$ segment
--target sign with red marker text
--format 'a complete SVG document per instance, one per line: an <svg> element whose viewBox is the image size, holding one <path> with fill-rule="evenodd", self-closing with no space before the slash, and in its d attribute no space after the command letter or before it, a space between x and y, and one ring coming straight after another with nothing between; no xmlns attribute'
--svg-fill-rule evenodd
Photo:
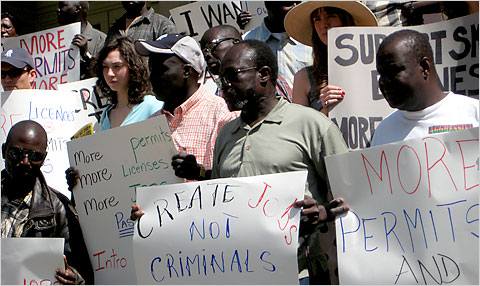
<svg viewBox="0 0 480 286"><path fill-rule="evenodd" d="M70 165L79 171L80 177L73 191L80 222L94 272L95 278L95 284L136 284L132 245L133 229L134 224L130 219L130 212L131 206L135 201L137 189L143 186L159 185L183 182L183 179L176 177L170 164L172 156L177 153L175 149L167 122L164 116L158 116L137 123L100 132L68 142L67 146L69 155Z"/></svg>
<svg viewBox="0 0 480 286"><path fill-rule="evenodd" d="M88 117L88 111L82 109L82 102L79 96L73 92L69 91L24 89L5 92L1 92L0 129L0 141L4 143L11 127L20 121L25 120L32 120L37 122L42 125L47 133L48 141L47 156L41 169L49 185L70 198L72 193L68 189L65 177L65 170L69 167L66 142L83 126L91 122L95 122L94 117ZM4 160L0 160L0 168L4 168Z"/></svg>
<svg viewBox="0 0 480 286"><path fill-rule="evenodd" d="M1 238L1 285L62 285L54 276L56 269L65 269L63 257L64 243L64 238Z"/></svg>
<svg viewBox="0 0 480 286"><path fill-rule="evenodd" d="M342 27L329 30L328 62L329 84L340 87L346 92L345 97L340 103L330 109L329 116L332 120L339 127L350 150L356 150L365 148L369 146L374 132L379 123L388 115L394 111L382 95L378 85L379 76L376 67L376 54L381 43L389 34L402 29L402 27ZM479 99L479 15L476 13L468 16L430 24L407 27L410 29L418 31L427 35L433 50L435 67L444 91L450 91Z"/></svg>
<svg viewBox="0 0 480 286"><path fill-rule="evenodd" d="M134 249L136 273L139 284L284 284L298 284L297 247L300 209L293 208L294 202L303 199L307 171L301 171L249 177L218 179L198 182L142 188L137 193L137 203L145 213L135 224Z"/></svg>
<svg viewBox="0 0 480 286"><path fill-rule="evenodd" d="M351 207L350 212L336 220L337 246L340 284L403 284L479 284L479 128L465 130L433 135L422 138L379 146L326 158L328 174L341 174L341 176L328 176L334 197L343 197Z"/></svg>
<svg viewBox="0 0 480 286"><path fill-rule="evenodd" d="M24 49L33 56L35 68L37 76L33 84L33 89L42 89L55 90L58 84L80 80L80 61L79 48L71 43L75 35L80 33L81 29L80 22L71 24L57 27L21 36L1 39L2 45L2 51L19 47Z"/></svg>

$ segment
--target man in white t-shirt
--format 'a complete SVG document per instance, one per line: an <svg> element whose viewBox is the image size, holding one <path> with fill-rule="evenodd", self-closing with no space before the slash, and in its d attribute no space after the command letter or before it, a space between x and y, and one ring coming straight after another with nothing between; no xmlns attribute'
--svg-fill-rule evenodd
<svg viewBox="0 0 480 286"><path fill-rule="evenodd" d="M432 49L426 36L416 31L410 30L400 30L388 36L379 47L376 60L378 72L380 76L379 83L380 90L391 107L398 109L383 120L375 131L372 141L372 146L382 145L403 140L421 137L430 134L466 129L479 126L479 100L448 92L443 92L442 87L435 69Z"/></svg>

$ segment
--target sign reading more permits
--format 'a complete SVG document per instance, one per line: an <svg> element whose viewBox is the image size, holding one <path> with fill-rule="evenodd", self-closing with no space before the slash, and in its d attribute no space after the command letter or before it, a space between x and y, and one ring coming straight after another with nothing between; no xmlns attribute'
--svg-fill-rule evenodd
<svg viewBox="0 0 480 286"><path fill-rule="evenodd" d="M348 153L326 157L328 174L341 174L341 176L328 176L334 197L343 197L351 207L350 211L336 220L338 262L340 284L441 284L445 283L478 285L479 281L479 156L479 135L478 128L432 135L421 138L383 145Z"/></svg>

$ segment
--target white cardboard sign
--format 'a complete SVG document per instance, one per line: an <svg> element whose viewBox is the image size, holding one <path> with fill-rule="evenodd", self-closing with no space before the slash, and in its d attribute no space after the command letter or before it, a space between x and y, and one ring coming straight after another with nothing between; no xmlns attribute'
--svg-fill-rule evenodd
<svg viewBox="0 0 480 286"><path fill-rule="evenodd" d="M137 123L100 132L90 136L80 138L67 143L70 165L78 170L80 174L80 178L73 192L82 229L94 272L96 284L136 284L132 245L133 229L133 223L130 219L130 207L135 201L137 188L144 186L160 185L183 182L180 178L176 177L170 164L172 156L177 153L173 144L169 128L164 116L159 116Z"/></svg>
<svg viewBox="0 0 480 286"><path fill-rule="evenodd" d="M175 23L178 32L184 32L199 42L205 31L212 27L224 24L231 25L238 29L239 28L236 22L237 17L242 11L247 10L251 11L253 18L245 28L248 30L256 26L258 26L266 15L266 11L263 2L259 1L198 1L169 10Z"/></svg>
<svg viewBox="0 0 480 286"><path fill-rule="evenodd" d="M68 197L71 197L65 178L65 170L69 167L66 143L81 127L91 122L95 122L94 118L88 116L88 111L82 110L82 102L78 94L70 91L46 90L38 90L27 89L23 90L16 90L1 93L0 132L0 141L4 143L11 127L18 122L24 120L32 120L41 124L47 132L48 141L47 156L41 169L45 176L48 185L61 192ZM4 160L1 160L0 167L4 168Z"/></svg>
<svg viewBox="0 0 480 286"><path fill-rule="evenodd" d="M478 285L479 281L479 162L479 128L434 135L365 149L326 158L328 174L341 174L341 176L330 175L329 180L335 197L342 196L351 207L351 211L336 220L337 246L340 284L381 284L385 285L398 284L441 284L445 283Z"/></svg>
<svg viewBox="0 0 480 286"><path fill-rule="evenodd" d="M80 22L57 27L21 36L1 39L2 45L2 51L18 47L25 49L33 56L35 68L37 72L37 77L33 84L33 89L42 89L55 90L58 84L80 80L80 59L79 48L71 43L76 34L80 34L81 30Z"/></svg>
<svg viewBox="0 0 480 286"><path fill-rule="evenodd" d="M1 262L1 285L45 285L62 284L54 277L56 269L65 269L63 258L64 242L64 238L1 238Z"/></svg>
<svg viewBox="0 0 480 286"><path fill-rule="evenodd" d="M378 76L375 57L381 41L390 34L403 28L399 27L342 27L329 30L329 43L328 47L329 61L329 84L341 87L346 93L345 98L330 110L329 116L339 127L350 150L356 150L370 146L371 137L379 123L389 114L394 111L385 100L378 87ZM445 90L450 90L456 93L468 95L478 99L479 86L478 75L479 70L478 13L463 17L424 25L408 27L428 35L434 54L436 70Z"/></svg>
<svg viewBox="0 0 480 286"><path fill-rule="evenodd" d="M57 86L58 90L67 90L72 91L78 94L82 101L83 110L88 110L89 114L87 115L90 116L95 117L98 122L100 122L102 112L108 105L107 99L99 95L95 90L96 83L98 78L94 77L88 79L61 84ZM94 130L100 130L99 127Z"/></svg>
<svg viewBox="0 0 480 286"><path fill-rule="evenodd" d="M293 208L293 202L303 199L307 171L294 172L239 178L229 178L189 183L141 188L137 193L138 204L146 214L135 223L134 248L136 273L139 284L298 284L297 250L300 209Z"/></svg>

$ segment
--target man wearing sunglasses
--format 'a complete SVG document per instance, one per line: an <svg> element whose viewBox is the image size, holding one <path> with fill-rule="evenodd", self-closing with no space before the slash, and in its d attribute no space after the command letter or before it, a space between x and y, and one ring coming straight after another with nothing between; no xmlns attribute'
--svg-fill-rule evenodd
<svg viewBox="0 0 480 286"><path fill-rule="evenodd" d="M274 54L267 44L256 40L246 40L236 44L227 51L221 63L220 74L225 101L231 111L241 110L240 117L226 124L218 134L214 149L213 169L209 170L197 163L192 155L173 157L172 166L177 176L200 180L215 178L242 177L293 171L308 170L307 185L305 199L295 203L294 207L302 208L298 257L300 283L308 283L307 266L310 284L338 284L337 263L335 242L335 228L332 222L335 216L349 210L349 206L342 206L343 199L334 199L329 188L324 156L349 152L340 131L336 125L325 116L313 109L289 103L275 92L275 84L278 72L277 62ZM132 207L132 220L142 216L141 207L136 205Z"/></svg>
<svg viewBox="0 0 480 286"><path fill-rule="evenodd" d="M13 48L2 52L1 57L1 83L5 91L20 89L31 89L34 81L37 75L36 71L34 68L34 62L33 58L25 49L21 48Z"/></svg>
<svg viewBox="0 0 480 286"><path fill-rule="evenodd" d="M63 284L93 284L93 273L76 212L68 198L48 186L40 169L46 157L47 141L47 135L43 127L35 121L26 120L16 123L9 131L6 141L2 146L2 155L6 162L5 168L1 173L1 191L2 225L1 232L2 238L13 237L42 237L51 238L56 237L65 239L64 252L65 269L57 269L55 277Z"/></svg>
<svg viewBox="0 0 480 286"><path fill-rule="evenodd" d="M228 25L220 25L210 28L205 32L200 41L200 45L202 49L203 55L207 64L207 70L211 75L213 77L218 88L216 94L223 97L221 90L221 83L219 79L220 64L226 52L236 43L242 40L240 33L235 27ZM284 78L278 75L276 86L277 93L290 102L291 102L292 90L290 86Z"/></svg>
<svg viewBox="0 0 480 286"><path fill-rule="evenodd" d="M157 98L165 102L163 110L151 116L162 114L166 116L175 146L180 153L186 152L194 155L207 166L211 166L213 158L213 148L218 131L228 122L237 117L238 113L230 112L223 99L209 92L199 81L205 69L205 62L198 44L192 37L176 34L167 34L160 37L155 41L137 40L135 44L136 51L141 55L149 57L150 75L153 90Z"/></svg>

